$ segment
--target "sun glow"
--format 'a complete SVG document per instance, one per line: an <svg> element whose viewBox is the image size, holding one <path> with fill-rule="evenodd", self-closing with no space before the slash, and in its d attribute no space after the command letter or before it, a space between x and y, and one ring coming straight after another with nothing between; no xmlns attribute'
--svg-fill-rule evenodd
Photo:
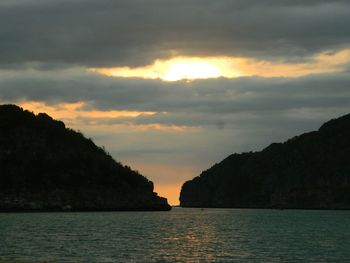
<svg viewBox="0 0 350 263"><path fill-rule="evenodd" d="M245 76L274 77L298 77L315 74L342 72L350 61L350 48L334 52L324 52L316 54L308 60L297 63L291 63L284 61L279 61L259 60L254 58L240 57L176 57L166 60L156 60L153 64L140 67L89 68L89 71L108 76L115 77L155 79L160 79L164 81L173 81L186 80L205 79L222 77L229 78L233 78Z"/></svg>
<svg viewBox="0 0 350 263"><path fill-rule="evenodd" d="M205 62L199 60L197 61L176 61L170 64L163 78L164 80L169 81L175 81L183 79L189 79L187 80L196 79L216 78L221 76L222 74L219 67L213 63Z"/></svg>
<svg viewBox="0 0 350 263"><path fill-rule="evenodd" d="M241 73L233 68L232 61L219 57L204 58L192 57L177 57L167 60L157 60L151 65L133 68L127 67L103 68L90 68L89 71L113 77L131 77L151 79L161 79L164 81L171 81L186 80L203 79L223 77L236 77L241 75Z"/></svg>

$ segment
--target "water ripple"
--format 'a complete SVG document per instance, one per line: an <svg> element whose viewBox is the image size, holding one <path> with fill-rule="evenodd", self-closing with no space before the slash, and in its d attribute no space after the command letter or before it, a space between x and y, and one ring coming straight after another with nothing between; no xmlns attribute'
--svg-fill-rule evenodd
<svg viewBox="0 0 350 263"><path fill-rule="evenodd" d="M0 214L0 260L12 260L58 262L268 262L350 262L350 211L261 210L227 209L186 209L176 208L169 212L117 212L95 213L16 213Z"/></svg>

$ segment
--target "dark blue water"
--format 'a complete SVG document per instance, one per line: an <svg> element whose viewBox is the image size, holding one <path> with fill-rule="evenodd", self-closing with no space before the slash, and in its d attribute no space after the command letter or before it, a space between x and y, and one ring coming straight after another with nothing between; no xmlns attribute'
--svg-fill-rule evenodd
<svg viewBox="0 0 350 263"><path fill-rule="evenodd" d="M176 208L169 212L117 212L95 213L10 213L0 214L0 262L6 260L60 262L350 262L350 211L266 210L214 209L186 209Z"/></svg>

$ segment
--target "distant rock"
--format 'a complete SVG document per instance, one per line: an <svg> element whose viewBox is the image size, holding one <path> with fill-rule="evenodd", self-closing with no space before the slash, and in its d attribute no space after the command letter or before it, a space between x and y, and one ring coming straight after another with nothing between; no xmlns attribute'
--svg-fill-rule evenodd
<svg viewBox="0 0 350 263"><path fill-rule="evenodd" d="M350 209L350 114L326 123L317 131L304 134L293 138L283 143L274 143L260 152L236 154L231 155L218 164L205 171L198 177L186 182L182 187L180 201L182 207L219 207L242 208L301 208L324 209Z"/></svg>
<svg viewBox="0 0 350 263"><path fill-rule="evenodd" d="M117 162L102 148L96 146L91 139L87 139L79 132L66 128L63 122L54 120L44 112L36 115L15 105L0 105L0 211L108 211L131 210L171 210L166 200L153 192L153 183L135 171Z"/></svg>

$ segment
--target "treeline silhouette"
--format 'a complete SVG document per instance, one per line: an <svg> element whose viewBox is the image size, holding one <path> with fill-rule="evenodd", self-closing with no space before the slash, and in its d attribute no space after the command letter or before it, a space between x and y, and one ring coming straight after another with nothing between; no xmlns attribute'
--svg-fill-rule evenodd
<svg viewBox="0 0 350 263"><path fill-rule="evenodd" d="M1 105L0 110L0 210L4 211L65 210L83 211L88 210L169 210L170 208L165 198L159 197L153 190L153 183L129 167L117 162L102 148L95 145L91 139L86 139L82 133L66 128L63 122L54 120L44 112L36 115L15 105Z"/></svg>
<svg viewBox="0 0 350 263"><path fill-rule="evenodd" d="M231 155L218 164L203 172L200 176L188 181L183 185L180 196L181 207L226 207L249 208L305 208L328 209L350 209L350 114L326 123L318 130L295 137L283 143L276 143L272 144L260 152L251 152Z"/></svg>

